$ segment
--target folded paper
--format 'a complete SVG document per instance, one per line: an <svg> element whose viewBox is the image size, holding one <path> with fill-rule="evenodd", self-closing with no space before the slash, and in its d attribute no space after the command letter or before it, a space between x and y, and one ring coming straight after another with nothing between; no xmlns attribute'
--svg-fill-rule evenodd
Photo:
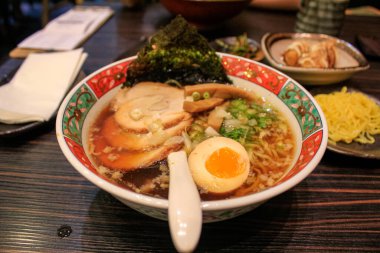
<svg viewBox="0 0 380 253"><path fill-rule="evenodd" d="M70 51L53 53L40 53L30 54L26 59L10 82L0 87L0 122L9 124L24 123L34 121L47 121L53 116L65 94L77 76L87 56L82 49L78 49Z"/></svg>

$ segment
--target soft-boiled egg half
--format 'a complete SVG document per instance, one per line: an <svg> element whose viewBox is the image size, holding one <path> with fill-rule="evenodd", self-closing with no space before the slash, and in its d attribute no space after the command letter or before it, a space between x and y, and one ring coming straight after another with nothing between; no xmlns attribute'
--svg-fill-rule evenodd
<svg viewBox="0 0 380 253"><path fill-rule="evenodd" d="M249 158L247 152L241 144L231 139L224 137L212 137L198 144L194 150L190 153L188 161L189 163L189 167L195 182L199 187L209 192L216 193L225 193L236 189L242 185L246 180L249 174L250 164Z"/></svg>

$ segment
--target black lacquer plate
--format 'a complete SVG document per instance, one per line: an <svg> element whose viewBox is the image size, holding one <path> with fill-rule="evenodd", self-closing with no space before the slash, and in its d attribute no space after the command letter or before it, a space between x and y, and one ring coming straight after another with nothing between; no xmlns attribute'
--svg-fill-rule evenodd
<svg viewBox="0 0 380 253"><path fill-rule="evenodd" d="M37 128L41 127L55 119L56 115L56 113L54 113L52 117L47 121L37 121L20 124L5 124L0 122L0 138L5 137L12 137L21 135ZM85 77L85 73L81 70L78 75L74 81L70 86L69 90L73 85L77 83ZM14 74L16 73L17 69L9 74L4 79L2 84L4 84L4 82L9 82Z"/></svg>

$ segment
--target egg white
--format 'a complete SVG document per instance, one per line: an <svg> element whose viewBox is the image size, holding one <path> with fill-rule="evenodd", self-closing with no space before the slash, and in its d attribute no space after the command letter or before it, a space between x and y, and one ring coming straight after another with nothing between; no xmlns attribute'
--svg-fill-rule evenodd
<svg viewBox="0 0 380 253"><path fill-rule="evenodd" d="M209 192L216 193L225 193L238 188L246 181L249 173L250 163L248 154L243 146L239 143L229 138L223 137L214 137L206 140L201 143L190 153L188 161L191 173L196 184L201 188ZM243 172L235 177L227 178L220 178L210 173L205 166L207 160L215 151L225 147L229 148L240 155L240 162L243 163Z"/></svg>

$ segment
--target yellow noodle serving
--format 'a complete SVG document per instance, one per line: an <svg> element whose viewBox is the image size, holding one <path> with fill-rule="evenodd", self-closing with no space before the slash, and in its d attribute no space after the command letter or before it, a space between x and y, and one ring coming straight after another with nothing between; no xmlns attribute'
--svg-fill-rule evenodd
<svg viewBox="0 0 380 253"><path fill-rule="evenodd" d="M326 117L329 131L329 140L335 143L341 141L348 143L353 141L364 144L371 144L375 142L374 134L375 135L380 133L380 106L375 103L374 101L364 94L359 92L347 92L347 87L343 87L340 91L334 92L330 94L320 94L315 97L322 109Z"/></svg>

